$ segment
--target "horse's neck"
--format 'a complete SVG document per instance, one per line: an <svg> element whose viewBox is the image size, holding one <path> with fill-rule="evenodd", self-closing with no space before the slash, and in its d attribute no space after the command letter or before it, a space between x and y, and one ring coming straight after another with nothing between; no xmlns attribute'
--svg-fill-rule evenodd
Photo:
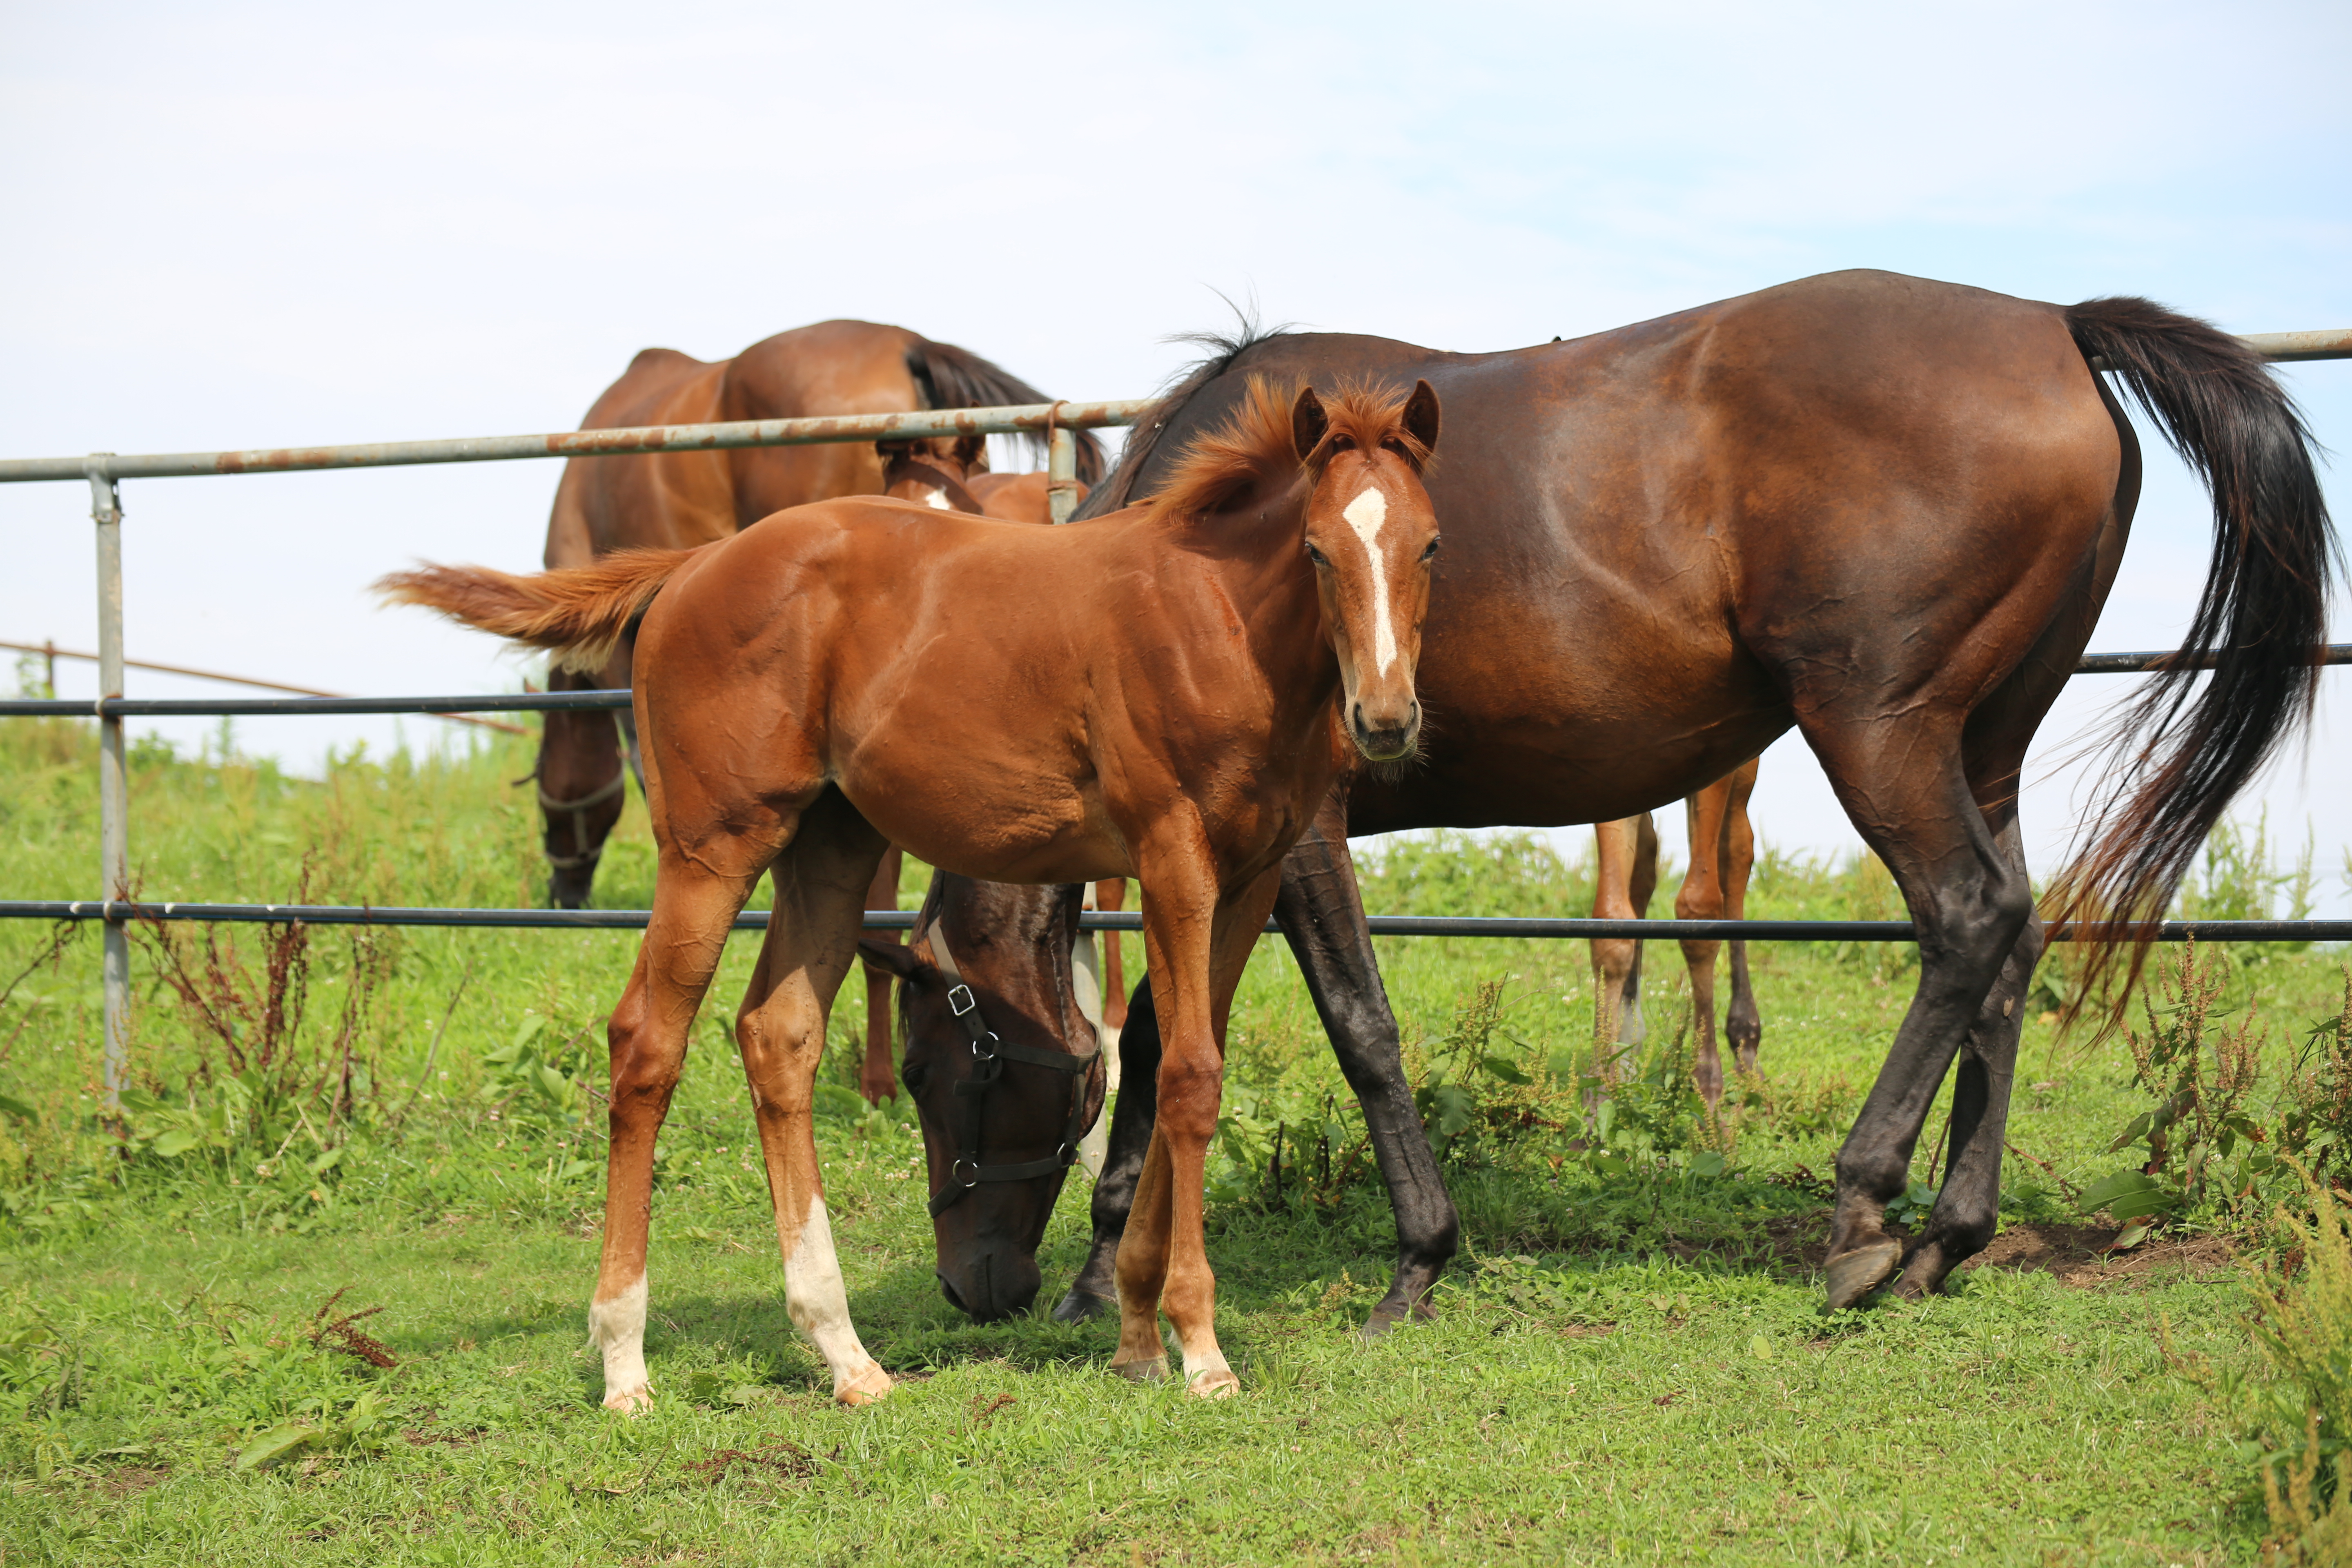
<svg viewBox="0 0 2352 1568"><path fill-rule="evenodd" d="M1239 620L1243 643L1277 707L1276 724L1303 721L1306 715L1327 705L1339 681L1338 659L1324 632L1318 578L1304 549L1301 528L1307 494L1300 490L1295 500L1284 500L1176 526L1234 531L1198 557Z"/></svg>

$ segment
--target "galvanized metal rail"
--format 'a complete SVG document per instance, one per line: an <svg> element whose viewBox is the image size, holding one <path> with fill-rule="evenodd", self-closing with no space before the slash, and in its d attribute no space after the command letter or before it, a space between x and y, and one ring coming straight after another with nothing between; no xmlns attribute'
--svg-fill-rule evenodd
<svg viewBox="0 0 2352 1568"><path fill-rule="evenodd" d="M0 460L0 484L85 479L90 487L98 551L100 696L90 704L27 700L0 703L0 715L91 714L100 720L100 870L104 900L92 905L0 905L0 916L54 908L94 913L52 913L48 918L97 918L104 923L105 1083L109 1109L118 1108L127 1048L129 890L124 719L130 716L324 713L443 713L625 707L626 693L525 694L509 698L310 699L131 702L124 697L121 481L127 479L265 473L430 464L581 458L982 434L1043 433L1047 438L1049 506L1055 522L1067 521L1075 502L1075 429L1130 425L1149 405L1144 399L880 415L572 431L534 435L175 454L116 455ZM2283 362L2352 358L2352 329L2252 335L2241 340L2267 359ZM2145 670L2159 656L2101 655L2085 674ZM1481 921L1433 934L1513 934ZM444 911L442 916L518 917L541 911ZM1658 921L1622 934L1666 936L1675 922ZM271 906L183 906L178 909L268 910ZM215 919L272 919L268 914L223 914ZM491 924L489 918L433 922Z"/></svg>
<svg viewBox="0 0 2352 1568"><path fill-rule="evenodd" d="M438 716L507 711L561 711L628 709L633 698L627 688L576 691L461 696L355 698L204 699L0 699L0 716L100 717L422 714ZM2152 673L2168 666L2179 650L2086 654L2076 666L2076 675ZM2330 667L2352 664L2352 644L2328 645L2315 663ZM2211 658L2195 661L2190 668L2211 668Z"/></svg>
<svg viewBox="0 0 2352 1568"><path fill-rule="evenodd" d="M594 931L642 930L651 914L646 910L569 910L16 900L0 900L0 920L214 922ZM1373 935L1579 940L1606 939L1729 940L1758 942L1916 942L1916 930L1910 921L1463 917L1372 915L1366 918ZM2352 920L2168 921L2154 939L2162 942L2352 941ZM1079 917L1083 930L1141 931L1140 911L1087 911ZM916 910L866 910L866 929L912 929ZM2050 928L2048 941L2085 941L2110 934L2105 927L2062 925ZM733 921L737 930L766 930L769 911L745 910ZM1268 919L1263 932L1279 933L1279 922Z"/></svg>

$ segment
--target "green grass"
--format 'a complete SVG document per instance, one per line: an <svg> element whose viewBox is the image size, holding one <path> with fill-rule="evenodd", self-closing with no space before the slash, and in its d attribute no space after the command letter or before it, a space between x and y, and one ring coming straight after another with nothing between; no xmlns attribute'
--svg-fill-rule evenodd
<svg viewBox="0 0 2352 1568"><path fill-rule="evenodd" d="M1759 945L1769 1104L1749 1113L1721 1179L1671 1163L1633 1178L1469 1141L1449 1173L1468 1232L1436 1321L1365 1346L1349 1333L1386 1282L1391 1235L1376 1182L1333 1183L1325 1203L1262 1203L1239 1142L1211 1225L1223 1338L1245 1394L1218 1405L1113 1378L1110 1325L966 1324L931 1282L917 1142L895 1118L833 1115L820 1123L837 1234L861 1331L905 1384L873 1411L833 1409L815 1358L792 1331L727 1026L753 943L733 942L663 1142L652 1267L655 1410L631 1424L596 1407L600 1367L583 1339L602 1173L591 1100L601 1024L634 955L632 934L405 931L383 939L384 980L352 1045L356 1108L345 1124L263 1097L230 1137L121 1162L97 1123L96 942L83 938L0 1007L0 1560L32 1562L1063 1562L1433 1560L2114 1563L2253 1561L2265 1521L2234 1417L2170 1358L2253 1366L2229 1271L2157 1264L2087 1289L2044 1274L1973 1270L1954 1298L1823 1317L1817 1282L1782 1240L1820 1224L1815 1187L1911 991L1908 949ZM133 861L152 898L288 898L303 872L318 901L535 902L542 880L519 743L441 758L347 759L317 784L236 760L142 753L133 771ZM1427 1070L1483 983L1503 981L1496 1039L1534 1069L1585 1040L1592 984L1583 944L1387 940L1381 952L1416 1069ZM2060 1042L2030 1020L2011 1138L2003 1205L2011 1224L2074 1220L2063 1195L2120 1164L2104 1147L2138 1109L2123 1049ZM0 834L11 897L88 897L96 848L87 732L24 721L0 731ZM1372 909L1581 913L1590 884L1533 843L1392 852L1366 879ZM1333 1106L1346 1146L1345 1093L1286 954L1266 943L1236 1005L1229 1073L1238 1094ZM224 1101L227 1047L193 1033L143 947L134 965L133 1075L163 1115ZM1900 910L1882 871L1768 858L1751 912L1884 918ZM2262 954L2234 983L2273 1023L2274 1054L2340 998L2335 957ZM342 934L317 932L296 1073L324 1068L358 967ZM599 889L611 906L648 901L651 848L634 799ZM316 1310L346 1288L332 1314L382 1306L360 1324L399 1357L390 1372L310 1342ZM1049 1303L1085 1247L1084 1181L1066 1192L1044 1250ZM331 1437L271 1468L232 1468L248 1443L293 1421ZM1671 1037L1679 963L1670 943L1650 950L1653 1030ZM845 1085L863 1005L854 984L835 1011L829 1071ZM0 929L0 984L36 957L46 931ZM548 1063L569 1088L533 1092L521 1060Z"/></svg>

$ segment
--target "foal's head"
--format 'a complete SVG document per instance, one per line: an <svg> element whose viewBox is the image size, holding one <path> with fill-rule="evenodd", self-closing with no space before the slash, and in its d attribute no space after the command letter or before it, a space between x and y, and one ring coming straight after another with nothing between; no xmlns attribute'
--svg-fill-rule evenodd
<svg viewBox="0 0 2352 1568"><path fill-rule="evenodd" d="M972 479L987 471L986 437L979 436L877 441L876 449L884 461L884 495L949 510L980 512L980 503L966 489Z"/></svg>
<svg viewBox="0 0 2352 1568"><path fill-rule="evenodd" d="M1306 486L1300 544L1318 578L1324 631L1339 661L1346 731L1363 757L1377 762L1396 761L1414 753L1422 716L1413 681L1439 531L1423 479L1436 446L1440 421L1438 397L1426 381L1418 382L1410 395L1344 383L1327 399L1308 385L1289 399L1254 377L1240 410L1224 427L1193 443L1151 505L1161 512L1200 514L1225 510L1288 485Z"/></svg>

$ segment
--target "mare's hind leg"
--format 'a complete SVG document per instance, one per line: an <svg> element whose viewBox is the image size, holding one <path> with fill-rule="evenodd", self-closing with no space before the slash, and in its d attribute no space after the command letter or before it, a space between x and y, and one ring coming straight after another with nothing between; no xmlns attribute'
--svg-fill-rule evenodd
<svg viewBox="0 0 2352 1568"><path fill-rule="evenodd" d="M892 974L870 960L863 961L866 989L866 1025L865 1051L861 1064L859 1091L870 1105L879 1105L883 1100L897 1097L897 1081L892 1064ZM903 855L896 846L887 847L863 898L864 910L897 910ZM902 943L904 934L896 929L873 928L863 931L863 936Z"/></svg>
<svg viewBox="0 0 2352 1568"><path fill-rule="evenodd" d="M1725 842L1724 886L1727 918L1745 919L1745 901L1755 858L1755 840L1748 807L1759 773L1760 760L1751 760L1728 776L1729 798ZM1730 974L1732 993L1725 1022L1725 1033L1742 1073L1757 1071L1762 1029L1760 1015L1751 983L1747 942L1736 940L1730 943Z"/></svg>
<svg viewBox="0 0 2352 1568"><path fill-rule="evenodd" d="M866 1351L853 1325L830 1227L813 1132L814 1089L831 1004L856 954L859 919L877 866L889 846L837 792L828 790L803 814L796 837L773 864L774 913L737 1023L738 1040L754 1106L785 1271L788 1312L828 1363L836 1401L849 1405L871 1403L888 1394L892 1381Z"/></svg>
<svg viewBox="0 0 2352 1568"><path fill-rule="evenodd" d="M1837 1159L1838 1192L1827 1265L1828 1298L1833 1309L1853 1305L1894 1273L1904 1249L1883 1227L1884 1207L1906 1189L1913 1149L1946 1070L1971 1029L2032 914L2031 889L2022 868L1987 822L1962 766L1960 717L1948 709L1915 708L1899 721L1880 714L1844 723L1817 713L1801 719L1806 735L1864 840L1883 858L1902 889L1918 933L1921 966L1919 985L1880 1073Z"/></svg>
<svg viewBox="0 0 2352 1568"><path fill-rule="evenodd" d="M724 843L692 858L665 852L660 863L650 920L630 982L608 1025L611 1080L606 1209L598 1282L590 1310L590 1339L604 1352L606 1406L631 1415L652 1400L642 1350L647 1302L646 1267L651 1180L656 1141L682 1068L691 1025L735 920L764 866L768 851L747 844Z"/></svg>

